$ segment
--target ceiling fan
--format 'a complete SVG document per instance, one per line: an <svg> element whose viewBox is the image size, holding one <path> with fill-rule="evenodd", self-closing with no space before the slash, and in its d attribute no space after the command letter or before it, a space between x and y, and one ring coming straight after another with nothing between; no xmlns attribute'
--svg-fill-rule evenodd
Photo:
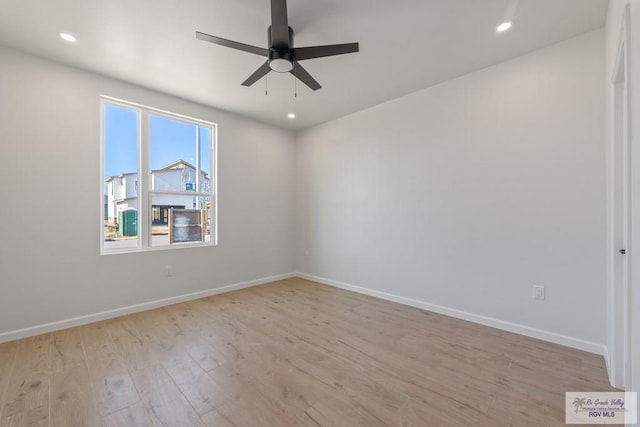
<svg viewBox="0 0 640 427"><path fill-rule="evenodd" d="M293 41L294 32L288 24L286 0L271 0L271 25L267 29L269 49L267 49L225 39L200 32L196 32L196 38L216 44L267 57L267 61L242 83L243 86L251 86L271 71L282 73L288 72L292 74L314 91L320 89L321 85L300 65L298 61L357 52L359 51L359 43L352 43L295 48Z"/></svg>

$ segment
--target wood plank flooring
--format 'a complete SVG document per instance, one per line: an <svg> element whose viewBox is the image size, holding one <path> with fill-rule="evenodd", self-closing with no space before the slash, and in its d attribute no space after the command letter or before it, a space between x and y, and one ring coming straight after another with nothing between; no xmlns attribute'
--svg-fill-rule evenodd
<svg viewBox="0 0 640 427"><path fill-rule="evenodd" d="M295 278L8 343L0 344L0 426L282 426L564 426L564 391L610 391L603 357Z"/></svg>

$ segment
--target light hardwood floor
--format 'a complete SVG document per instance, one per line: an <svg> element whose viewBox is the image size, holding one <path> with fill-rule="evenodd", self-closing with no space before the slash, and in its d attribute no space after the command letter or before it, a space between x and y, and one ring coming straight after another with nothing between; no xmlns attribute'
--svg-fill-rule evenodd
<svg viewBox="0 0 640 427"><path fill-rule="evenodd" d="M8 343L0 344L0 426L9 426L305 426L564 426L564 391L611 391L602 357L432 313L294 278L269 284Z"/></svg>

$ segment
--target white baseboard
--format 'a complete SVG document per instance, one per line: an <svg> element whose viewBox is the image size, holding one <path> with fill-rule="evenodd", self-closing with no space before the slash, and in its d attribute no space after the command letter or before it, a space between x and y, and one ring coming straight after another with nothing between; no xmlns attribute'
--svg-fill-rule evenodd
<svg viewBox="0 0 640 427"><path fill-rule="evenodd" d="M125 315L149 310L170 305L246 288L268 283L297 276L293 273L288 273L280 275L268 277L221 287L143 303L101 312L30 327L2 333L0 333L0 343L6 342L72 327L79 326Z"/></svg>
<svg viewBox="0 0 640 427"><path fill-rule="evenodd" d="M605 351L604 356L608 375L611 386L625 391L624 376L622 373L617 370L622 368L615 363L615 355L611 351L610 347L605 347Z"/></svg>
<svg viewBox="0 0 640 427"><path fill-rule="evenodd" d="M608 347L605 347L604 354L603 353L606 368L611 387L616 387L615 382L614 374L612 370L613 368L610 363L610 356Z"/></svg>
<svg viewBox="0 0 640 427"><path fill-rule="evenodd" d="M604 356L607 350L604 345L560 334L502 320L455 309L433 304L426 302L369 289L311 275L302 273L295 273L295 276L342 289L383 299L464 320L506 331L554 343Z"/></svg>
<svg viewBox="0 0 640 427"><path fill-rule="evenodd" d="M511 332L602 355L608 363L606 347L600 344L493 318L433 304L426 302L369 289L302 273L288 273L283 274L178 296L153 301L49 323L6 332L0 334L0 343L6 342L72 327L79 326L99 321L197 299L294 277L298 277L339 288L430 311Z"/></svg>

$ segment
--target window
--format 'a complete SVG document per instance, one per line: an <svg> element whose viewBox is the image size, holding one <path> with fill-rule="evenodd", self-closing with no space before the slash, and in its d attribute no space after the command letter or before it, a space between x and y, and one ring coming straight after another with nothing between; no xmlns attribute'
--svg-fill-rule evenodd
<svg viewBox="0 0 640 427"><path fill-rule="evenodd" d="M102 97L102 199L106 199L101 217L101 253L109 253L203 245L215 245L217 241L217 215L215 159L216 137L216 124L178 115L139 105Z"/></svg>

